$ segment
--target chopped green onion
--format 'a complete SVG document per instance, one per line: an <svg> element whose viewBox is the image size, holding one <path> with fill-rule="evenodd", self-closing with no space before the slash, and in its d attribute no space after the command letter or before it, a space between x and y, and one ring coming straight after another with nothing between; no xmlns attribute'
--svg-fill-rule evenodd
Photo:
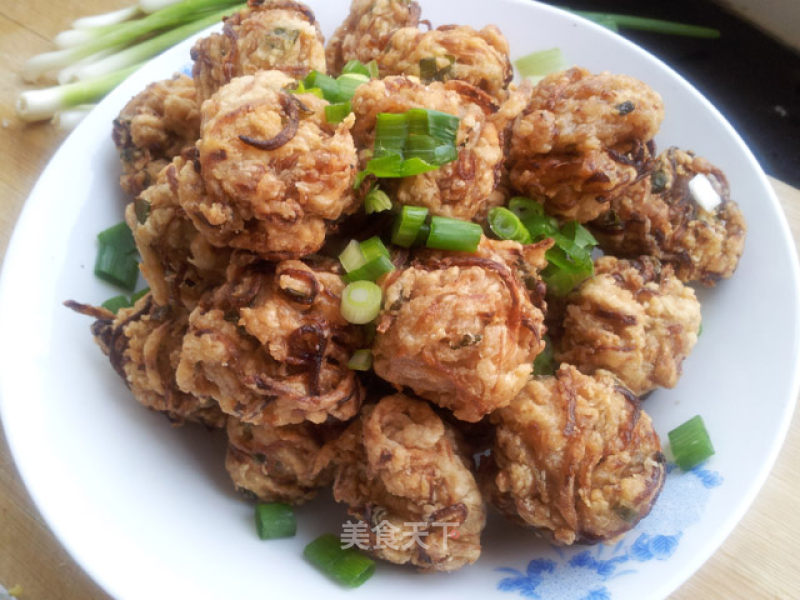
<svg viewBox="0 0 800 600"><path fill-rule="evenodd" d="M508 209L503 207L493 207L488 214L488 222L491 229L500 239L507 240L513 240L525 244L531 243L531 235L520 220L518 216Z"/></svg>
<svg viewBox="0 0 800 600"><path fill-rule="evenodd" d="M382 294L381 288L371 281L363 280L349 283L342 292L340 311L343 318L347 321L354 324L365 324L375 319L381 310Z"/></svg>
<svg viewBox="0 0 800 600"><path fill-rule="evenodd" d="M361 85L369 81L369 77L370 76L356 73L347 73L339 76L336 80L339 86L339 93L341 98L348 100L352 98L357 88Z"/></svg>
<svg viewBox="0 0 800 600"><path fill-rule="evenodd" d="M366 195L364 203L365 213L368 214L383 212L391 209L392 205L391 200L388 195L376 186Z"/></svg>
<svg viewBox="0 0 800 600"><path fill-rule="evenodd" d="M379 113L376 118L375 131L374 154L377 157L384 156L388 154L396 154L401 155L408 135L408 119L405 113L398 114L392 113Z"/></svg>
<svg viewBox="0 0 800 600"><path fill-rule="evenodd" d="M544 338L545 344L545 348L535 357L533 365L533 374L537 376L549 375L553 375L556 369L556 365L553 348L549 336L545 335Z"/></svg>
<svg viewBox="0 0 800 600"><path fill-rule="evenodd" d="M558 245L548 249L545 255L550 264L540 273L547 286L549 292L560 297L566 296L572 289L593 274L593 263L588 252L584 257L570 255Z"/></svg>
<svg viewBox="0 0 800 600"><path fill-rule="evenodd" d="M414 241L411 247L424 247L426 243L430 233L430 225L427 223L423 223L420 228Z"/></svg>
<svg viewBox="0 0 800 600"><path fill-rule="evenodd" d="M371 77L371 73L367 66L360 62L359 60L354 59L347 62L343 67L341 71L342 75L353 73L363 75L369 78Z"/></svg>
<svg viewBox="0 0 800 600"><path fill-rule="evenodd" d="M346 274L343 278L346 283L365 280L370 281L374 281L383 275L392 271L396 268L388 256L380 255L369 260L362 266Z"/></svg>
<svg viewBox="0 0 800 600"><path fill-rule="evenodd" d="M367 261L362 252L359 242L355 240L351 240L340 254L338 259L347 273L354 271L364 265Z"/></svg>
<svg viewBox="0 0 800 600"><path fill-rule="evenodd" d="M521 76L533 80L538 80L550 73L562 70L566 67L566 61L560 48L552 48L550 49L534 52L518 59L514 63Z"/></svg>
<svg viewBox="0 0 800 600"><path fill-rule="evenodd" d="M97 237L99 242L106 245L110 245L116 247L121 253L128 253L136 251L136 245L131 230L125 222L121 222L99 233Z"/></svg>
<svg viewBox="0 0 800 600"><path fill-rule="evenodd" d="M405 114L408 120L410 133L424 134L428 134L441 144L449 144L454 145L455 143L460 121L458 117L441 111L417 108L408 110Z"/></svg>
<svg viewBox="0 0 800 600"><path fill-rule="evenodd" d="M293 537L296 533L296 521L294 513L291 507L287 504L275 502L276 503L260 503L255 506L255 522L258 535L261 540L278 538Z"/></svg>
<svg viewBox="0 0 800 600"><path fill-rule="evenodd" d="M360 184L364 176L370 174L380 178L400 178L412 176L438 169L439 165L431 164L417 157L412 158L405 160L399 155L390 154L379 158L373 158L367 164L364 170L360 172L360 180L356 182Z"/></svg>
<svg viewBox="0 0 800 600"><path fill-rule="evenodd" d="M361 585L372 576L375 570L375 562L353 548L342 549L340 540L334 534L324 534L307 545L304 550L304 557L326 575L347 587L357 587Z"/></svg>
<svg viewBox="0 0 800 600"><path fill-rule="evenodd" d="M693 37L715 39L720 37L720 31L714 28L700 26L665 20L612 13L605 13L589 11L570 10L575 14L603 25L612 21L616 27L620 27L666 34Z"/></svg>
<svg viewBox="0 0 800 600"><path fill-rule="evenodd" d="M388 258L390 257L389 251L378 236L374 236L361 242L360 247L362 253L366 261L368 262L380 256Z"/></svg>
<svg viewBox="0 0 800 600"><path fill-rule="evenodd" d="M479 224L441 216L432 216L430 226L430 232L426 244L427 248L474 253L479 245L483 230Z"/></svg>
<svg viewBox="0 0 800 600"><path fill-rule="evenodd" d="M330 104L324 107L326 121L333 124L338 123L345 119L352 111L350 100L338 103Z"/></svg>
<svg viewBox="0 0 800 600"><path fill-rule="evenodd" d="M704 461L715 453L707 430L701 417L697 415L668 433L671 450L676 463L682 470L687 471Z"/></svg>
<svg viewBox="0 0 800 600"><path fill-rule="evenodd" d="M330 102L337 102L342 101L339 96L339 86L335 79L323 73L316 71L311 71L301 83L303 84L305 89L320 88L324 98Z"/></svg>
<svg viewBox="0 0 800 600"><path fill-rule="evenodd" d="M429 83L433 81L445 81L449 77L452 67L455 62L455 55L447 55L444 57L439 57L445 59L448 63L439 68L439 58L435 57L426 57L419 60L419 67L420 78L424 83Z"/></svg>
<svg viewBox="0 0 800 600"><path fill-rule="evenodd" d="M131 305L135 305L139 300L150 292L150 288L146 287L134 293L131 297Z"/></svg>
<svg viewBox="0 0 800 600"><path fill-rule="evenodd" d="M400 213L393 224L391 239L392 243L407 248L412 246L416 239L419 231L424 223L428 213L428 208L424 207L410 206L403 206Z"/></svg>
<svg viewBox="0 0 800 600"><path fill-rule="evenodd" d="M524 220L533 217L544 216L544 208L542 204L528 198L520 196L516 196L509 200L508 208L522 220Z"/></svg>
<svg viewBox="0 0 800 600"><path fill-rule="evenodd" d="M560 231L561 235L573 241L579 248L585 248L599 244L592 234L584 227L576 221L570 221L564 225Z"/></svg>
<svg viewBox="0 0 800 600"><path fill-rule="evenodd" d="M108 299L101 304L102 307L105 308L115 314L118 314L119 309L129 307L131 306L131 302L129 298L123 295L119 295Z"/></svg>
<svg viewBox="0 0 800 600"><path fill-rule="evenodd" d="M132 291L135 287L139 271L138 264L135 253L122 252L114 246L101 243L99 246L94 269L95 275L100 278L111 283Z"/></svg>
<svg viewBox="0 0 800 600"><path fill-rule="evenodd" d="M359 349L354 352L347 364L347 367L352 370L361 371L367 371L371 368L373 360L371 349Z"/></svg>

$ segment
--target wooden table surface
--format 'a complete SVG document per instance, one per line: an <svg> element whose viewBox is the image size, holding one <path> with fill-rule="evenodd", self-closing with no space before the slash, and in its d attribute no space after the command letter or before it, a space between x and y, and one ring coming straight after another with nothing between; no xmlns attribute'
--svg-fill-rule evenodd
<svg viewBox="0 0 800 600"><path fill-rule="evenodd" d="M800 417L796 413L784 446L769 479L746 515L723 545L705 565L671 597L677 599L800 598L800 562L797 558L800 517L796 501L800 491ZM15 2L3 0L0 10L0 48L4 69L0 74L0 165L0 261L3 256L15 221L28 194L44 166L64 136L48 125L23 125L14 118L13 107L17 92L24 87L16 74L25 58L51 48L50 39L78 16L111 10L129 4L128 0L76 0ZM104 599L108 597L76 564L53 536L32 504L16 472L0 429L0 584L8 587L22 585L25 600L75 600ZM787 214L796 241L800 239L800 191L776 180L771 180Z"/></svg>

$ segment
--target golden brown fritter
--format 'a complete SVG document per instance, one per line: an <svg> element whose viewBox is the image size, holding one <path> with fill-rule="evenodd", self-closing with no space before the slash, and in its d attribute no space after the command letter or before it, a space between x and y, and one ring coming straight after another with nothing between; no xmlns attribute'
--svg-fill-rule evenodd
<svg viewBox="0 0 800 600"><path fill-rule="evenodd" d="M499 180L499 174L504 158L501 137L497 126L491 117L497 107L488 95L468 84L457 80L424 85L416 77L396 76L369 82L358 87L351 102L356 119L353 133L364 163L372 154L376 118L379 113L402 113L413 108L424 108L442 111L460 117L460 122L456 140L459 154L456 160L430 172L395 180L383 180L381 185L397 203L429 207L431 214L470 220L483 218L491 206L502 203L503 198L492 194Z"/></svg>
<svg viewBox="0 0 800 600"><path fill-rule="evenodd" d="M181 388L200 397L215 399L225 413L251 424L283 425L300 423L305 420L320 424L330 417L342 421L352 418L360 408L363 390L354 373L346 365L354 350L364 346L360 330L344 321L339 312L340 296L344 284L333 261L315 264L292 260L273 264L245 255L233 255L225 284L207 294L189 316L189 330L184 340L177 372L177 381Z"/></svg>
<svg viewBox="0 0 800 600"><path fill-rule="evenodd" d="M279 70L294 79L301 79L311 70L326 72L324 39L312 11L303 4L289 0L249 0L247 8L225 19L223 32L200 39L191 50L191 57L194 61L193 74L201 101L209 98L221 87L236 77L253 74L262 70Z"/></svg>
<svg viewBox="0 0 800 600"><path fill-rule="evenodd" d="M292 94L282 90L293 81L278 71L263 71L235 79L203 104L201 137L197 144L198 164L186 164L179 174L179 201L198 229L214 245L245 249L271 260L302 257L318 250L323 244L328 227L346 212L355 210L357 202L352 187L357 163L356 150L349 130L354 122L352 116L335 125L327 123L323 112L327 102L311 94Z"/></svg>
<svg viewBox="0 0 800 600"><path fill-rule="evenodd" d="M660 386L670 388L675 386L681 373L681 365L696 343L701 320L700 305L693 290L675 278L671 265L661 266L657 259L644 256L637 260L626 260L605 256L595 262L595 277L587 280L569 295L566 302L566 313L563 323L563 333L557 344L556 358L590 374L599 369L611 371L636 395L642 395Z"/></svg>
<svg viewBox="0 0 800 600"><path fill-rule="evenodd" d="M314 465L326 437L322 427L306 422L278 427L267 425L254 426L229 416L227 424L228 446L225 465L238 491L264 502L283 502L293 504L301 504L313 498L320 487L330 484L332 479L332 469L315 470Z"/></svg>
<svg viewBox="0 0 800 600"><path fill-rule="evenodd" d="M412 0L353 0L347 18L336 30L328 42L326 49L327 66L332 74L339 74L343 66L350 60L359 60L365 64L374 59L382 52L394 32L402 27L416 27L419 21L421 10L417 2Z"/></svg>
<svg viewBox="0 0 800 600"><path fill-rule="evenodd" d="M183 308L176 306L160 306L155 303L151 294L145 294L133 307L120 309L116 315L107 310L71 302L65 303L73 310L97 318L91 328L95 340L125 383L139 402L150 409L163 413L175 425L180 425L187 421L199 423L214 428L224 427L225 417L213 400L192 395L181 390L176 383L175 375L180 353L182 339L188 327L188 314Z"/></svg>
<svg viewBox="0 0 800 600"><path fill-rule="evenodd" d="M651 255L673 265L677 277L683 281L696 281L711 287L722 278L728 278L733 274L743 251L746 234L746 223L743 215L735 201L731 200L729 187L725 175L706 160L693 154L673 147L659 155L649 176L627 189L610 203L611 210L592 223L592 230L605 251L622 256ZM694 200L689 190L689 181L698 175L704 175L721 198L721 202L710 213Z"/></svg>
<svg viewBox="0 0 800 600"><path fill-rule="evenodd" d="M533 360L543 348L543 302L540 295L532 303L521 274L524 269L532 281L537 281L537 271L546 264L544 254L551 241L524 246L512 241L500 242L483 238L476 254L434 252L420 254L409 267L394 272L384 279L384 307L378 319L373 349L375 373L399 388L406 385L418 395L452 411L459 420L475 422L498 407L505 406L517 394L531 374Z"/></svg>
<svg viewBox="0 0 800 600"><path fill-rule="evenodd" d="M160 173L156 182L141 193L126 209L126 221L133 233L141 259L140 268L151 290L154 301L159 305L179 304L191 311L204 292L223 281L230 254L228 249L215 248L201 235L178 203L177 194L178 183L177 174L188 161L179 155Z"/></svg>
<svg viewBox="0 0 800 600"><path fill-rule="evenodd" d="M607 210L609 200L625 186L635 182L647 172L652 149L650 142L658 130L665 113L661 97L644 83L627 75L593 74L580 67L548 75L535 87L531 103L514 124L509 155L510 179L516 189L528 196L543 200L548 213L582 222L592 220Z"/></svg>
<svg viewBox="0 0 800 600"><path fill-rule="evenodd" d="M424 32L415 27L406 27L396 31L382 52L376 58L381 76L398 75L413 75L427 82L455 79L465 81L487 93L495 99L502 100L506 95L506 89L513 76L507 40L496 26L489 25L478 31L468 26L446 25Z"/></svg>
<svg viewBox="0 0 800 600"><path fill-rule="evenodd" d="M123 173L120 179L121 188L130 195L137 195L154 182L162 169L185 148L193 145L199 136L200 112L193 80L185 75L176 75L171 79L150 84L127 103L113 123L112 138L119 152Z"/></svg>
<svg viewBox="0 0 800 600"><path fill-rule="evenodd" d="M559 544L592 543L610 540L630 529L649 512L662 487L665 474L665 459L660 450L660 442L648 415L640 410L638 400L609 373L600 370L593 376L584 375L570 365L562 365L555 375L531 380L510 405L495 412L490 419L498 426L491 458L481 465L481 484L487 500L515 522L533 527L541 534Z"/></svg>
<svg viewBox="0 0 800 600"><path fill-rule="evenodd" d="M328 465L332 460L335 470L334 499L348 505L349 513L365 523L369 529L359 546L380 558L399 564L410 563L425 571L451 571L474 562L480 555L480 534L485 524L485 506L472 472L470 456L461 447L455 430L441 420L425 402L398 394L384 398L376 404L365 406L360 418L347 429L340 439L323 449L318 465Z"/></svg>

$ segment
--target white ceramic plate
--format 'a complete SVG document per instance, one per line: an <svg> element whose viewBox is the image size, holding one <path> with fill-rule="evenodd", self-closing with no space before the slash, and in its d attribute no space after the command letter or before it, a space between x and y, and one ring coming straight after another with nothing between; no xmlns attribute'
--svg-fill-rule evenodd
<svg viewBox="0 0 800 600"><path fill-rule="evenodd" d="M188 64L188 42L164 54L121 85L73 132L51 161L29 198L7 253L0 288L0 406L9 444L31 495L54 532L83 567L109 592L119 598L373 598L532 598L578 600L663 598L703 563L740 519L765 479L785 434L798 388L798 269L790 235L777 201L755 159L721 115L680 77L647 53L606 30L546 6L520 1L451 0L423 2L424 16L436 25L454 21L479 27L492 22L500 26L510 41L513 57L553 46L562 47L571 63L634 75L661 92L668 111L658 142L660 149L675 144L709 158L728 174L731 187L750 224L746 250L735 277L701 293L705 329L676 389L654 393L645 404L662 435L696 413L703 414L718 454L703 467L685 475L674 469L652 514L618 544L555 551L529 533L493 516L484 535L484 552L478 563L453 574L423 575L382 563L375 577L355 592L341 589L306 564L301 557L303 545L324 531L338 532L346 511L324 497L298 510L299 530L295 539L261 543L253 531L251 506L235 496L223 467L224 440L196 428L171 429L164 418L137 406L90 338L87 320L60 305L65 298L98 303L117 292L92 276L96 232L122 219L123 200L117 188L118 161L110 137L111 122L125 102L152 80L165 78ZM344 17L346 2L310 1L327 36Z"/></svg>

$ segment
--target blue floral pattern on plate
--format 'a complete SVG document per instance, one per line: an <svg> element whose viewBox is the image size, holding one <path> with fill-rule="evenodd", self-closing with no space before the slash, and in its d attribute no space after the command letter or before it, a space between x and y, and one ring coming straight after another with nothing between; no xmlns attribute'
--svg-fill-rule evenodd
<svg viewBox="0 0 800 600"><path fill-rule="evenodd" d="M506 567L495 569L505 575L497 585L497 590L516 593L525 598L548 600L612 600L612 595L605 583L615 578L636 572L636 564L654 560L666 560L675 552L686 528L700 519L711 490L723 483L720 473L698 466L685 474L669 463L664 488L651 513L619 542L613 546L599 545L588 548L568 548L551 547L552 557L541 557L531 560L523 570Z"/></svg>

